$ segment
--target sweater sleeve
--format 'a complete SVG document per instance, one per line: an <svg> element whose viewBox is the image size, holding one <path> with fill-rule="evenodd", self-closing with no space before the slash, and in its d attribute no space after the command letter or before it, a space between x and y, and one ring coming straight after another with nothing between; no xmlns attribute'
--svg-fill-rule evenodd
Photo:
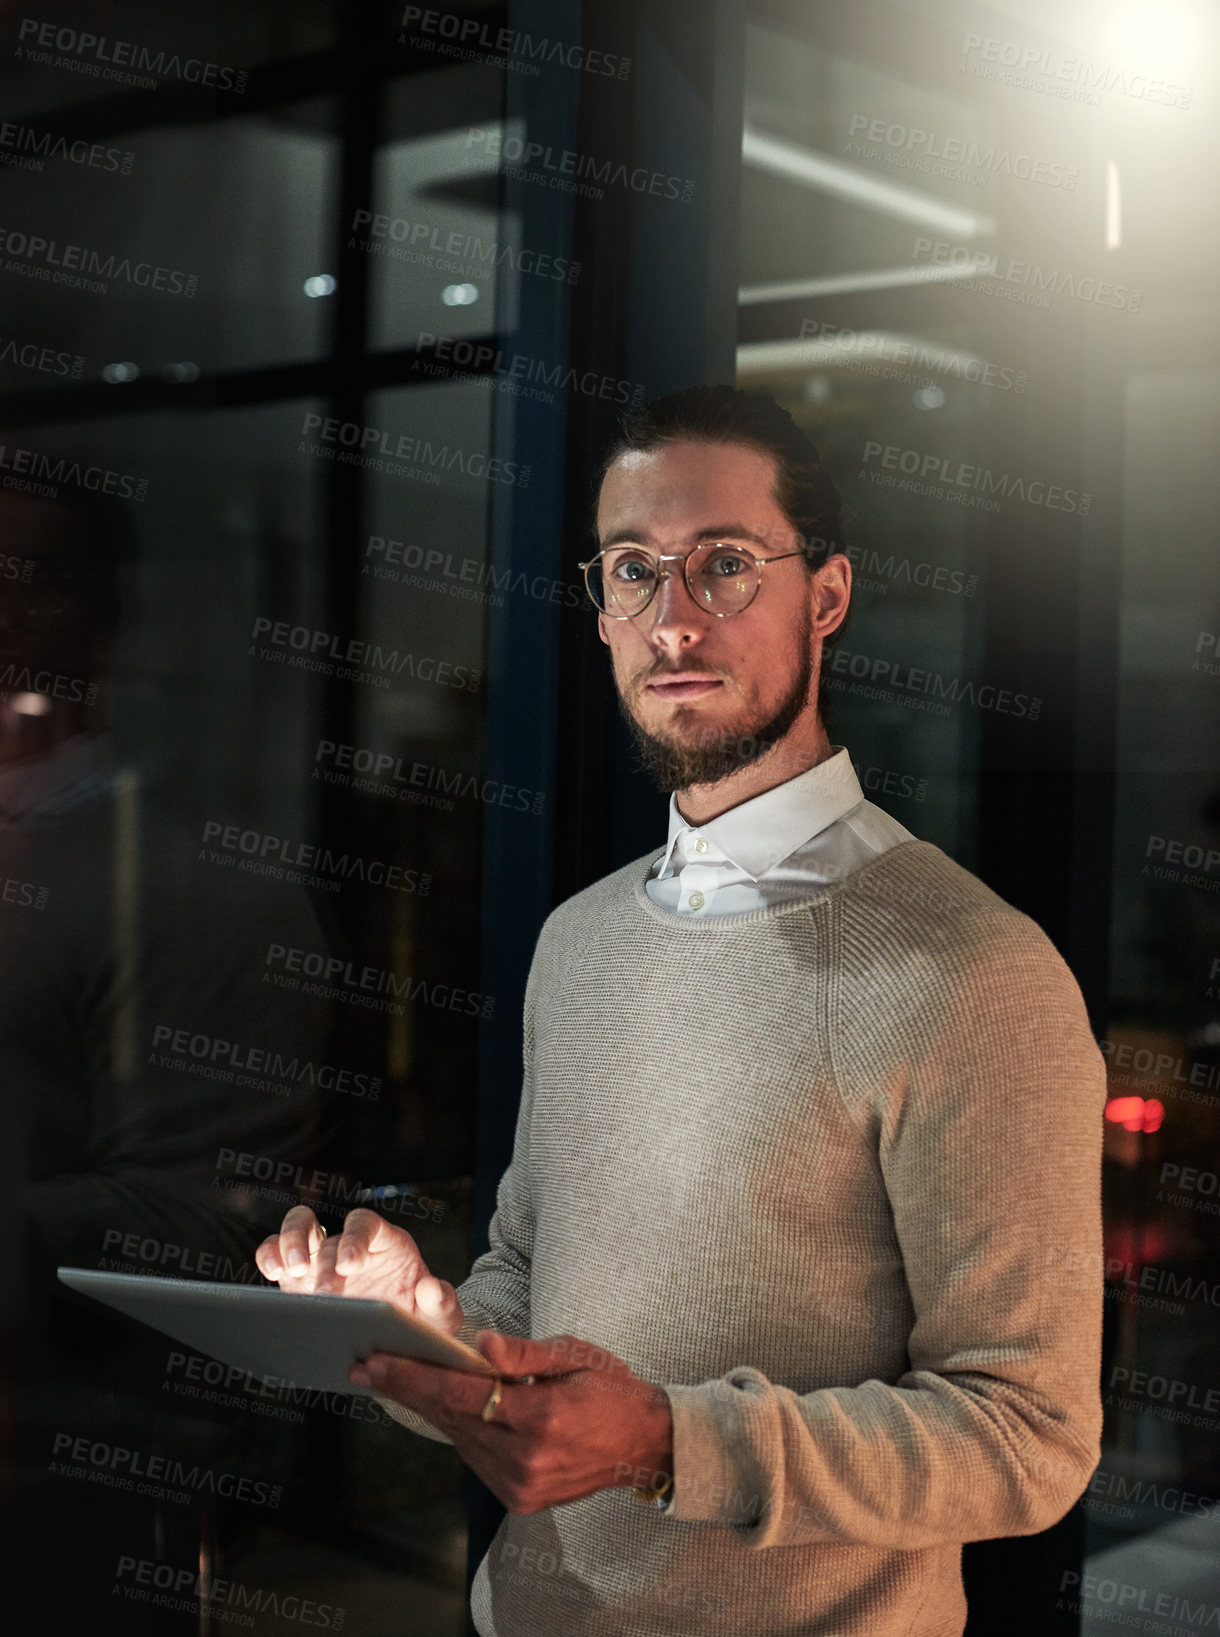
<svg viewBox="0 0 1220 1637"><path fill-rule="evenodd" d="M523 1030L523 1082L511 1160L498 1185L496 1207L489 1225L489 1249L475 1261L467 1278L456 1291L464 1316L458 1337L472 1346L479 1329L491 1329L521 1337L530 1336L530 1277L534 1230L533 1207L529 1184L529 1129L533 1098L534 1005L538 989L541 939L527 980ZM450 1439L417 1413L382 1397L377 1401L399 1423L433 1440L449 1443Z"/></svg>
<svg viewBox="0 0 1220 1637"><path fill-rule="evenodd" d="M914 1314L907 1349L909 1367L893 1382L875 1379L798 1394L745 1363L717 1381L665 1387L673 1411L674 1499L666 1516L730 1525L745 1544L762 1548L816 1542L903 1549L1037 1532L1058 1521L1082 1492L1100 1456L1102 1268L1100 1185L1105 1072L1078 986L1056 949L1031 919L1008 910L971 935L949 929L922 965L925 1002L888 1018L863 984L859 1009L845 1004L831 1026L845 1030L834 1052L839 1065L857 1049L849 1043L899 1030L892 1061L906 1066L853 1112L872 1143L891 1209Z"/></svg>

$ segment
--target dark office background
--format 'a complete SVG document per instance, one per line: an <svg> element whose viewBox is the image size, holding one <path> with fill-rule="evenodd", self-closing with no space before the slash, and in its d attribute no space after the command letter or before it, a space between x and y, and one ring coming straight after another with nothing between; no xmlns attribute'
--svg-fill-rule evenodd
<svg viewBox="0 0 1220 1637"><path fill-rule="evenodd" d="M1216 1112L1220 1089L1220 629L1216 14L1208 4L920 0L523 0L518 5L28 3L0 17L5 99L0 144L1 601L10 697L39 619L87 634L90 661L39 660L96 688L77 733L105 750L104 800L82 808L83 851L47 861L48 911L5 901L9 996L44 993L9 978L70 951L95 911L157 986L120 1051L180 1140L155 1163L210 1192L212 1217L172 1198L125 1250L115 1194L80 1209L78 1257L164 1272L164 1246L243 1262L292 1196L336 1208L354 1187L388 1187L433 1269L457 1283L481 1247L517 1111L522 993L538 927L556 901L665 838L665 802L634 768L576 564L587 551L595 458L628 402L695 382L731 381L775 394L826 453L845 498L856 584L850 630L827 684L832 726L873 799L1039 921L1074 969L1114 1074L1106 1131L1106 1429L1101 1482L1047 1535L966 1548L971 1636L1108 1630L1108 1604L1060 1596L1068 1572L1216 1604L1219 1533L1210 1508L1167 1501L1220 1490ZM26 1568L47 1630L210 1631L207 1614L130 1600L118 1562L156 1560L338 1611L353 1637L467 1632L466 1589L500 1512L449 1451L376 1418L190 1393L167 1348L96 1319L87 1379L65 1354L65 1313L38 1311L48 1351L26 1333L42 1227L17 1224L3 1269L8 1361L47 1361L26 1444L20 1391L0 1427L12 1460L3 1500L61 1532ZM134 1426L145 1450L247 1476L247 1498L154 1504L45 1467L59 1431L115 1440ZM176 1027L249 1046L282 1045L345 1071L343 1084L238 1088L171 1045ZM399 1012L275 988L278 946L422 980ZM297 882L247 867L305 846L402 867L404 891L336 865ZM26 1080L5 1086L6 1197L23 1186ZM24 566L68 536L109 568L60 583ZM62 704L26 679L26 754ZM64 1137L62 1171L114 1180L115 1165ZM1196 1291L1177 1314L1133 1295L1176 1280ZM913 667L941 678L939 710L902 679ZM11 829L5 879L21 880L22 839ZM945 481L964 464L1001 492ZM1087 68L1055 82L1044 65L1067 58Z"/></svg>

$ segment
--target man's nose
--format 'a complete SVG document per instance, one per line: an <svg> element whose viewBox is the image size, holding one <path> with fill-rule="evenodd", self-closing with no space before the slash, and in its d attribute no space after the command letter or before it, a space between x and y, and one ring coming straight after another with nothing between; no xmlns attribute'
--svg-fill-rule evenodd
<svg viewBox="0 0 1220 1637"><path fill-rule="evenodd" d="M704 616L689 592L684 579L682 563L667 563L651 603L643 616L650 623L650 634L655 637L693 639L702 629Z"/></svg>

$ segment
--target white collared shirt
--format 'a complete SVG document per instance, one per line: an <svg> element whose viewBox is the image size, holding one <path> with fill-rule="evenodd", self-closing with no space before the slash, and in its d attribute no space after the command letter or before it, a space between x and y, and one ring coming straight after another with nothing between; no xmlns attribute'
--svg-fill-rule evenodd
<svg viewBox="0 0 1220 1637"><path fill-rule="evenodd" d="M644 883L649 897L661 907L677 913L705 916L754 910L807 895L812 887L838 880L888 848L915 837L896 820L866 799L845 746L831 746L831 755L815 766L701 825L692 826L680 815L674 794L670 800L668 846Z"/></svg>

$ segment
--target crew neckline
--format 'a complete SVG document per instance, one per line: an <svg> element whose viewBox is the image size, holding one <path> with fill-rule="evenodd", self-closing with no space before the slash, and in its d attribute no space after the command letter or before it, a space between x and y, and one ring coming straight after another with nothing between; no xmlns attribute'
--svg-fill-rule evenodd
<svg viewBox="0 0 1220 1637"><path fill-rule="evenodd" d="M813 889L808 896L754 909L707 916L683 915L660 907L647 894L646 883L656 862L664 855L664 848L649 854L645 873L632 876L633 895L637 903L649 916L669 926L691 931L727 930L732 927L772 920L815 907L841 890L860 876L884 864L896 854L911 846L932 847L917 836L896 843L838 880Z"/></svg>

